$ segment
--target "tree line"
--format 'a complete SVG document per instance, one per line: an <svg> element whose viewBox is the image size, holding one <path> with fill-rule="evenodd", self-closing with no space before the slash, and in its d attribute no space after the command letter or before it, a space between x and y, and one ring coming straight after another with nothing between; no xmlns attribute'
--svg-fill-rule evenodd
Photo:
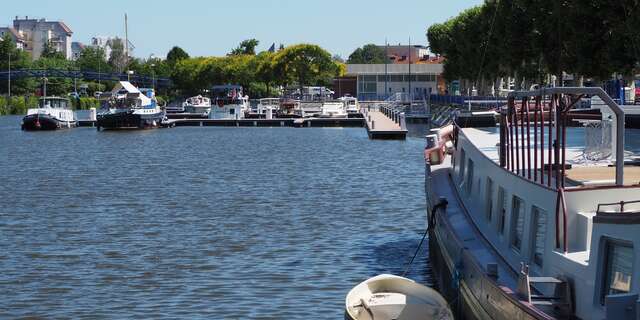
<svg viewBox="0 0 640 320"><path fill-rule="evenodd" d="M286 47L282 45L276 50L274 44L269 51L255 52L259 40L251 39L244 41L227 55L223 57L205 57L185 58L176 63L171 75L175 88L182 94L187 95L201 93L216 84L234 83L242 85L251 97L265 97L279 94L278 90L284 87L314 85L330 85L334 77L344 74L346 68L343 63L333 58L330 53L317 45L309 44L297 44Z"/></svg>
<svg viewBox="0 0 640 320"><path fill-rule="evenodd" d="M110 44L111 52L108 57L102 48L91 46L85 47L75 61L68 60L51 46L46 45L40 58L33 62L27 53L17 48L11 37L7 35L0 42L0 70L8 70L10 56L12 69L57 69L91 71L105 73L122 73L129 70L140 76L170 78L175 86L158 92L168 99L203 93L212 86L218 84L239 84L246 88L247 93L256 98L279 94L279 88L290 86L319 85L330 85L333 78L344 73L346 69L343 63L332 57L330 53L314 44L281 45L276 49L274 44L268 51L256 52L259 41L255 39L244 40L224 57L190 57L187 52L176 46L167 53L166 58L152 57L145 59L126 56L123 40L116 38ZM11 87L12 95L32 95L42 84L41 79L13 79ZM50 78L47 84L47 95L65 95L74 91L74 79ZM115 83L108 81L85 81L79 79L75 85L87 84L89 96L97 91L108 91ZM7 94L7 82L0 83L0 94Z"/></svg>
<svg viewBox="0 0 640 320"><path fill-rule="evenodd" d="M428 27L427 35L432 52L445 56L444 75L447 80L462 80L470 86L475 86L484 92L501 77L513 77L517 86L527 89L530 84L549 84L551 78L562 79L563 74L572 74L577 81L574 85L582 85L584 81L592 81L593 85L619 74L630 81L638 69L640 58L640 2L633 0L593 0L589 1L571 0L486 0L483 5L471 8L444 22Z"/></svg>

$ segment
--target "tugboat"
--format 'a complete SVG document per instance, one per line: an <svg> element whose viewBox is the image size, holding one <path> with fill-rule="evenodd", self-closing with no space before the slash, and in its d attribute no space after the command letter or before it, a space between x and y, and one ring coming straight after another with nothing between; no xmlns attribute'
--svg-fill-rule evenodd
<svg viewBox="0 0 640 320"><path fill-rule="evenodd" d="M22 126L22 130L36 131L37 130L56 130L62 128L71 128L77 126L77 122L73 111L68 108L69 104L69 99L58 97L42 97L39 101L39 108L29 109L26 116L23 119Z"/></svg>
<svg viewBox="0 0 640 320"><path fill-rule="evenodd" d="M640 292L640 171L625 153L625 111L600 88L574 88L564 87L509 93L508 104L500 109L500 126L491 128L464 127L458 120L428 137L425 173L431 259L437 286L448 301L456 301L454 309L464 311L464 319L638 319L637 309ZM574 111L582 97L597 97L604 103L602 119L579 119ZM575 119L585 122L585 128L570 128Z"/></svg>
<svg viewBox="0 0 640 320"><path fill-rule="evenodd" d="M214 103L209 114L209 119L222 120L233 120L244 119L246 113L250 112L249 100L249 96L243 96L243 87L236 85L222 85L220 86L214 86L211 91L213 96Z"/></svg>
<svg viewBox="0 0 640 320"><path fill-rule="evenodd" d="M139 129L156 128L161 126L165 119L165 112L159 107L155 98L155 93L153 89L138 89L130 83L125 81L120 81L110 93L103 94L100 98L104 101L103 106L97 117L97 129Z"/></svg>

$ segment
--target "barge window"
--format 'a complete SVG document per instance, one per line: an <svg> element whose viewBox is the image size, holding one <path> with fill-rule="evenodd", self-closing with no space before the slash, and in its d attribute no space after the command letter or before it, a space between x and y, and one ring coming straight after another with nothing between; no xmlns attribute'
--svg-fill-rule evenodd
<svg viewBox="0 0 640 320"><path fill-rule="evenodd" d="M532 257L533 262L540 267L544 266L543 265L543 258L545 247L546 227L547 215L546 211L535 206L534 205L532 209L533 221L533 233L535 236L533 244Z"/></svg>
<svg viewBox="0 0 640 320"><path fill-rule="evenodd" d="M513 196L512 204L511 219L511 245L520 252L521 249L524 225L524 204L522 200L517 196Z"/></svg>
<svg viewBox="0 0 640 320"><path fill-rule="evenodd" d="M607 240L605 246L605 270L604 285L602 295L602 303L604 303L604 297L608 295L626 293L630 292L631 286L631 281L633 266L633 249L632 245L612 240Z"/></svg>
<svg viewBox="0 0 640 320"><path fill-rule="evenodd" d="M467 175L465 179L465 187L467 195L467 196L471 196L472 189L473 185L474 173L474 162L470 159L468 159L467 170Z"/></svg>
<svg viewBox="0 0 640 320"><path fill-rule="evenodd" d="M507 203L507 199L504 188L503 187L499 187L498 192L498 201L499 206L498 211L499 216L498 219L498 230L500 234L504 235L504 229L506 214Z"/></svg>
<svg viewBox="0 0 640 320"><path fill-rule="evenodd" d="M492 179L487 177L486 184L486 217L489 222L491 222L492 218L493 202L493 183Z"/></svg>

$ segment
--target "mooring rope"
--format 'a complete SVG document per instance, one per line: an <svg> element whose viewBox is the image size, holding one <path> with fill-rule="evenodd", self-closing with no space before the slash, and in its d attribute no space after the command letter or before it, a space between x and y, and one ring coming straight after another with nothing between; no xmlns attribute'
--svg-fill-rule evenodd
<svg viewBox="0 0 640 320"><path fill-rule="evenodd" d="M433 207L431 211L431 215L429 223L415 252L409 263L402 274L404 278L409 271L423 244L429 232L432 228L435 223L435 215L438 209L442 207L446 208L448 203L446 198L440 198L440 201Z"/></svg>

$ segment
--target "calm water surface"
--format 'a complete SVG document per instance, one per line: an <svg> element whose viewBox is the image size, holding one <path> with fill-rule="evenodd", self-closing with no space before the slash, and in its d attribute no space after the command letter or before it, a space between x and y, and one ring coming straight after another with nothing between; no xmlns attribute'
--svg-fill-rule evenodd
<svg viewBox="0 0 640 320"><path fill-rule="evenodd" d="M358 282L380 273L401 274L414 251L426 226L422 150L424 142L418 138L405 141L369 141L364 129L224 128L179 128L147 131L99 132L89 127L55 132L21 132L19 117L0 117L0 318L35 316L50 318L183 318L342 319L345 293ZM422 283L430 283L426 252L422 252L408 276Z"/></svg>

